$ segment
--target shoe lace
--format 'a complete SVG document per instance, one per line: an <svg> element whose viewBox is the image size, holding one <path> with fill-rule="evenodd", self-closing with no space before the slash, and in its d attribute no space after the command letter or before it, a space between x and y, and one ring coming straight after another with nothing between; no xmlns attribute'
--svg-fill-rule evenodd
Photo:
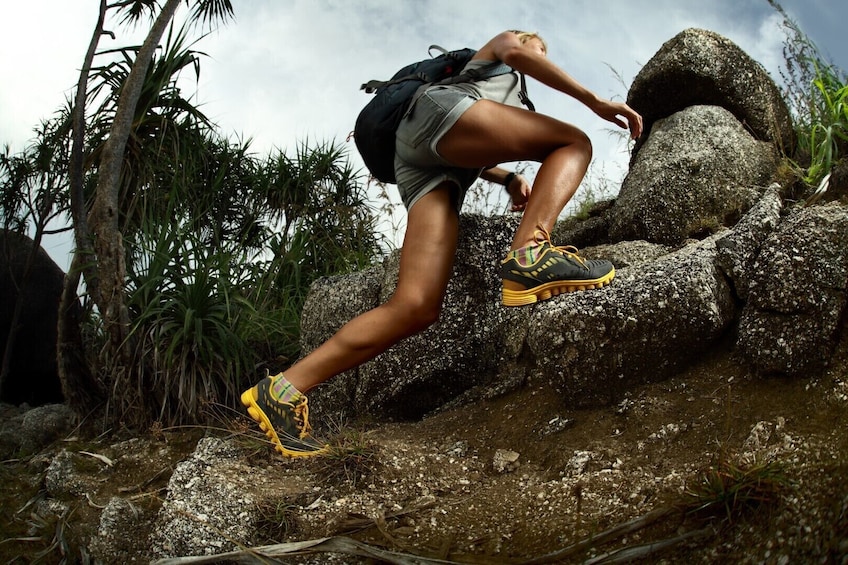
<svg viewBox="0 0 848 565"><path fill-rule="evenodd" d="M311 432L311 426L309 422L308 415L309 412L307 399L304 396L301 401L294 406L295 422L300 432L300 438L302 439Z"/></svg>
<svg viewBox="0 0 848 565"><path fill-rule="evenodd" d="M551 241L549 232L543 226L538 226L534 234L534 238L537 243L541 244L545 242L549 244L550 248L573 259L585 268L589 269L584 258L579 255L579 251L576 247L571 245L559 246L554 245Z"/></svg>
<svg viewBox="0 0 848 565"><path fill-rule="evenodd" d="M309 412L308 405L308 399L304 396L297 404L293 405L295 424L300 433L300 440L310 433L312 429L308 417ZM271 373L266 369L266 379Z"/></svg>

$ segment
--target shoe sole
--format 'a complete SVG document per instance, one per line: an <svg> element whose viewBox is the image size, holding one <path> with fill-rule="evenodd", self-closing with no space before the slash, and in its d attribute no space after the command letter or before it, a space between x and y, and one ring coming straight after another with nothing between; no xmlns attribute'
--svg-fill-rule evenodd
<svg viewBox="0 0 848 565"><path fill-rule="evenodd" d="M288 449L283 445L269 419L265 413L258 405L256 401L258 398L258 388L255 386L242 393L241 398L241 402L247 409L249 415L260 427L265 434L271 441L274 444L275 450L284 456L296 458L301 458L312 457L326 454L329 450L329 446L325 446L319 450L311 451L296 451Z"/></svg>
<svg viewBox="0 0 848 565"><path fill-rule="evenodd" d="M615 275L615 268L601 278L589 280L577 280L555 281L522 291L502 289L502 303L506 306L523 306L546 300L563 293L587 290L599 288L610 284Z"/></svg>

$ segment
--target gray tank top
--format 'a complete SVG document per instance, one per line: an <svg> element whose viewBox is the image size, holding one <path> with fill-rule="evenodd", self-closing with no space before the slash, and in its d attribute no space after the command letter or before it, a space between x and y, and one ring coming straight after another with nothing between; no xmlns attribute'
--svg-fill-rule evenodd
<svg viewBox="0 0 848 565"><path fill-rule="evenodd" d="M454 91L476 99L484 99L518 107L522 106L519 96L520 86L520 80L516 72L511 72L486 79L456 84L430 87L430 89L439 90L445 89ZM467 63L462 72L488 65L492 61L480 60L472 60Z"/></svg>

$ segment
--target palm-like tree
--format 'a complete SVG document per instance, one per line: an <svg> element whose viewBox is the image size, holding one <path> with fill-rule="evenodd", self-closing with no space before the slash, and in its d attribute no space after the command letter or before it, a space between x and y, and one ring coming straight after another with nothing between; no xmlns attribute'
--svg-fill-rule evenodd
<svg viewBox="0 0 848 565"><path fill-rule="evenodd" d="M126 0L110 5L101 0L96 25L80 72L72 117L72 147L69 161L70 205L76 248L62 297L59 330L60 375L71 405L81 412L88 409L98 396L78 395L75 391L96 389L95 382L81 382L78 373L66 372L64 359L71 356L75 321L70 318L70 304L76 297L80 274L84 277L87 288L100 312L110 340L106 351L111 358L127 360L129 319L124 302L126 267L121 224L122 218L128 222L132 214L121 213L120 191L131 191L142 186L145 175L124 166L128 145L131 156L150 132L150 121L136 119L139 115L146 116L162 98L154 87L170 80L168 67L173 73L192 59L185 53L151 69L155 52L181 1L167 0L161 9L155 0ZM99 150L87 156L84 146L90 135L86 128L86 106L90 96L88 85L100 37L104 34L104 23L109 9L117 9L123 18L123 23L135 23L146 17L156 17L147 37L132 59L125 59L123 78L117 71L110 78L122 80L112 84L119 96L115 99L108 132ZM226 20L234 14L229 0L196 0L187 2L192 8L190 22L208 24ZM97 183L91 200L85 194L85 157L98 169ZM167 118L158 120L159 127L168 122ZM102 78L110 71L100 69Z"/></svg>
<svg viewBox="0 0 848 565"><path fill-rule="evenodd" d="M94 249L98 272L99 294L93 298L100 312L109 341L107 348L119 359L129 362L128 336L130 320L126 306L124 282L126 275L125 252L120 224L121 212L120 197L126 150L136 124L135 120L157 46L172 20L181 0L167 0L159 11L145 40L136 55L129 73L120 87L120 92L109 132L98 159L98 178L89 218L91 230L95 234ZM233 13L229 0L194 0L191 18L193 22L214 22L228 19ZM156 4L150 0L128 0L119 4L134 19L146 12L155 13Z"/></svg>
<svg viewBox="0 0 848 565"><path fill-rule="evenodd" d="M94 371L105 378L113 414L141 424L153 418L172 422L197 420L200 406L211 401L231 402L259 363L281 354L297 354L297 322L307 287L316 277L354 269L369 263L379 251L372 217L356 173L336 145L300 146L294 159L280 153L262 160L249 153L250 144L221 139L203 114L181 94L175 80L181 71L198 69L198 53L190 49L187 27L176 32L165 12L176 3L167 2L160 12L152 0L118 2L129 18L158 14L153 30L163 23L164 47L151 52L147 67L139 67L154 31L142 47L111 51L118 59L95 67L94 47L83 65L75 108L71 198L77 247L66 287L67 301L76 299L74 274L82 271L90 295L98 310L106 343L97 345L102 365ZM229 16L229 2L195 2L194 22ZM66 393L98 388L71 373L63 375ZM69 400L79 414L93 407L88 397ZM120 153L114 156L121 126L129 124ZM95 108L88 128L82 118L86 103ZM95 35L102 33L106 4L102 4ZM126 98L133 85L137 89L135 99Z"/></svg>
<svg viewBox="0 0 848 565"><path fill-rule="evenodd" d="M205 152L208 140L206 133L211 125L200 110L183 97L176 83L177 78L184 69L192 68L199 74L198 53L185 46L187 28L175 33L172 26L160 55L155 55L147 72L132 120L132 125L124 151L119 180L118 193L121 204L118 217L118 226L124 238L138 230L144 214L164 214L172 177L180 175L176 164L196 153ZM99 167L111 135L123 85L127 82L134 63L133 50L120 49L122 60L94 69L92 96L93 100L103 95L101 104L93 114L89 143L93 147L89 159L94 169Z"/></svg>

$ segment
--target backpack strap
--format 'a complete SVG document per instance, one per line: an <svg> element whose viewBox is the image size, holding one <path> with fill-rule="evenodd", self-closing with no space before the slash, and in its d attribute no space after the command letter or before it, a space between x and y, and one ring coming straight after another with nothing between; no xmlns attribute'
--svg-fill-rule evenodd
<svg viewBox="0 0 848 565"><path fill-rule="evenodd" d="M366 93L371 94L381 87L396 83L409 78L414 78L414 76L408 76L401 79L390 81L371 80L361 85L360 89L365 91Z"/></svg>
<svg viewBox="0 0 848 565"><path fill-rule="evenodd" d="M485 79L504 74L514 72L511 67L499 61L495 61L481 67L462 72L454 76L432 83L436 85L446 85Z"/></svg>
<svg viewBox="0 0 848 565"><path fill-rule="evenodd" d="M443 54L446 55L450 52L448 50L441 46L436 44L433 44L429 46L428 50L428 54L430 54L432 58L433 56L432 52L434 49L439 51Z"/></svg>
<svg viewBox="0 0 848 565"><path fill-rule="evenodd" d="M513 72L513 68L500 61L495 61L483 66L433 83L431 84L446 85L485 79ZM369 94L375 93L377 89L409 80L415 79L425 83L429 82L422 73L401 76L387 81L371 80L361 85L360 89ZM531 111L535 111L535 107L527 93L525 74L519 72L521 87L518 95L521 102ZM427 51L433 57L432 50L437 50L446 55L450 53L448 50L436 44L431 44Z"/></svg>
<svg viewBox="0 0 848 565"><path fill-rule="evenodd" d="M499 62L495 62L487 66L464 73L460 73L442 81L433 82L432 84L451 84L483 79L512 72L511 68ZM423 83L431 83L423 73L413 73L386 80L371 80L361 85L360 89L369 94L373 93L380 88L400 83L409 80L417 80ZM441 55L450 55L450 51L441 46L436 44L431 44L428 49L428 54L434 59ZM433 51L435 50L441 53L434 56Z"/></svg>
<svg viewBox="0 0 848 565"><path fill-rule="evenodd" d="M520 101L526 106L529 111L536 112L535 106L530 99L527 93L525 74L523 73L519 73L520 77L521 86L520 90L518 94Z"/></svg>

